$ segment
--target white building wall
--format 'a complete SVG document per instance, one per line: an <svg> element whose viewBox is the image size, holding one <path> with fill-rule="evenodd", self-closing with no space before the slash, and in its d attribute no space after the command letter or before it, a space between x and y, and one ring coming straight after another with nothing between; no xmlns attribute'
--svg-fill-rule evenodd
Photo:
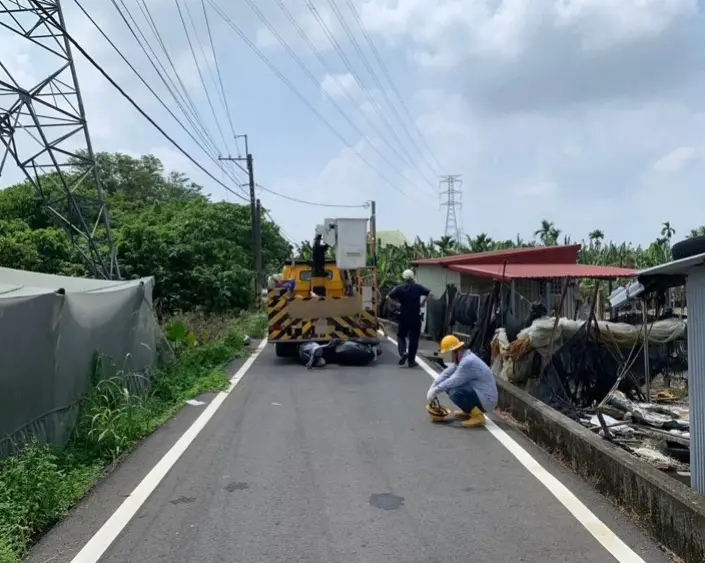
<svg viewBox="0 0 705 563"><path fill-rule="evenodd" d="M460 274L449 270L438 265L420 265L416 267L416 281L427 288L438 298L444 293L447 285L454 284L460 289Z"/></svg>
<svg viewBox="0 0 705 563"><path fill-rule="evenodd" d="M460 274L452 271L439 265L420 265L415 267L416 281L430 290L435 298L439 298L444 294L447 285L455 284L460 290ZM424 319L422 331L426 331L426 321L427 317L424 313Z"/></svg>

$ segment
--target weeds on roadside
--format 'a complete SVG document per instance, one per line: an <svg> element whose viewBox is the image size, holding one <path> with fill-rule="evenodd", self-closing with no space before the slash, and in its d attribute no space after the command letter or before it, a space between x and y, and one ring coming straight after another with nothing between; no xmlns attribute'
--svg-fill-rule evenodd
<svg viewBox="0 0 705 563"><path fill-rule="evenodd" d="M248 315L235 319L208 318L191 315L170 319L165 326L165 333L177 356L177 360L154 371L150 377L118 371L109 377L103 377L104 359L96 363L93 386L81 402L79 416L70 443L64 448L54 448L34 442L26 445L18 454L0 461L0 563L17 563L24 554L30 542L61 518L95 483L106 468L166 420L189 399L206 392L216 392L227 388L229 382L224 369L227 362L245 355L245 335L260 339L266 331L266 317L262 315Z"/></svg>

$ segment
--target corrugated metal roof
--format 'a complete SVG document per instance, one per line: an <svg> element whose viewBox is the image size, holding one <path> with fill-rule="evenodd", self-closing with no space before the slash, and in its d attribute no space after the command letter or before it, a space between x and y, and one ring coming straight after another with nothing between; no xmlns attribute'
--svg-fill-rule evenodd
<svg viewBox="0 0 705 563"><path fill-rule="evenodd" d="M450 270L469 275L503 281L510 281L514 279L536 279L569 278L615 279L622 277L633 277L636 273L634 269L574 264L506 264L506 268L503 264L474 264L470 265L458 264L454 264L447 266Z"/></svg>
<svg viewBox="0 0 705 563"><path fill-rule="evenodd" d="M670 276L685 275L693 268L705 264L705 253L700 254L673 261L650 268L645 270L639 271L637 275L639 278L653 276Z"/></svg>
<svg viewBox="0 0 705 563"><path fill-rule="evenodd" d="M562 263L575 264L581 244L510 249L477 253L473 253L437 258L415 260L412 264L419 265L440 265L447 266L451 264L501 264L505 262L524 263L550 262L557 264Z"/></svg>

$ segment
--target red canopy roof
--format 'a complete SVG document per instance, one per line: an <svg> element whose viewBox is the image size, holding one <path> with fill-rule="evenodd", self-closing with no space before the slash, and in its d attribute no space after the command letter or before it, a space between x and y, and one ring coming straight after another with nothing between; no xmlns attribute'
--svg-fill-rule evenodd
<svg viewBox="0 0 705 563"><path fill-rule="evenodd" d="M448 267L452 264L495 264L512 263L533 264L537 263L570 264L575 264L581 244L510 249L477 253L473 253L437 258L415 260L412 264L419 265L440 265Z"/></svg>
<svg viewBox="0 0 705 563"><path fill-rule="evenodd" d="M539 279L572 278L610 279L634 277L636 272L634 269L576 264L509 264L502 264L451 264L447 266L450 270L477 277L486 278L502 281L510 281L514 279Z"/></svg>

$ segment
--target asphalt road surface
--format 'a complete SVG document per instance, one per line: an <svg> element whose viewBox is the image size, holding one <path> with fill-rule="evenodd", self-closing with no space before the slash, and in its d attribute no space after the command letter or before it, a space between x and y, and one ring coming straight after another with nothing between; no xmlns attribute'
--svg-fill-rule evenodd
<svg viewBox="0 0 705 563"><path fill-rule="evenodd" d="M138 507L133 518L117 524L119 535L97 560L103 563L265 563L459 563L656 562L672 561L637 526L584 483L497 419L497 425L576 497L626 545L624 550L609 550L589 533L590 518L570 513L570 501L560 501L488 430L430 424L424 410L425 394L432 378L422 369L399 368L392 346L387 343L378 363L366 368L327 367L311 371L275 357L271 346L266 346L244 377L147 498L132 497ZM207 406L187 407L177 419L158 432L31 552L29 562L77 562L76 555Z"/></svg>

